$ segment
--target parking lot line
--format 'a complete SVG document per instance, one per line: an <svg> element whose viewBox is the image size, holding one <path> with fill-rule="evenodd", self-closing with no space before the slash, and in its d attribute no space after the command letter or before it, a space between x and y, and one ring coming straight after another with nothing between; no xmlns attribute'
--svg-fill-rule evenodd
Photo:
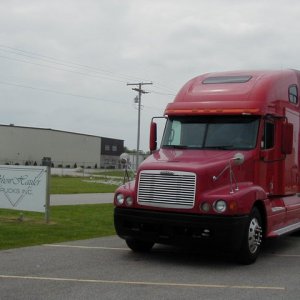
<svg viewBox="0 0 300 300"><path fill-rule="evenodd" d="M71 245L53 244L45 244L42 246L48 247L52 247L69 248L87 249L93 249L110 250L127 251L131 251L130 249L126 248L108 247L93 246L89 246Z"/></svg>
<svg viewBox="0 0 300 300"><path fill-rule="evenodd" d="M110 284L133 285L161 286L173 287L194 288L198 288L221 289L250 289L265 290L269 290L286 291L285 287L275 286L252 286L234 285L212 284L205 284L189 283L159 282L135 281L126 281L112 280L90 279L63 278L49 277L23 276L9 275L1 275L0 273L0 278L5 279L28 280L52 281L69 282L87 283Z"/></svg>
<svg viewBox="0 0 300 300"><path fill-rule="evenodd" d="M132 251L128 248L111 247L95 246L86 246L76 245L58 244L43 244L43 246L48 247L54 247L69 248L88 249L93 249L108 250L127 251ZM300 254L285 254L269 253L265 253L268 255L282 257L299 257L300 259Z"/></svg>
<svg viewBox="0 0 300 300"><path fill-rule="evenodd" d="M300 259L300 254L277 254L276 253L272 254L272 255L280 257L299 257Z"/></svg>

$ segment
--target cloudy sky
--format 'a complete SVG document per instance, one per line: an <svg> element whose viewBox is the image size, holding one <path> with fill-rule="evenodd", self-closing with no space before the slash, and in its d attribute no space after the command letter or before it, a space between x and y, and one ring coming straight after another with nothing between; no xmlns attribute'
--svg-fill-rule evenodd
<svg viewBox="0 0 300 300"><path fill-rule="evenodd" d="M0 0L0 89L1 97L0 124L9 124L56 129L108 137L125 140L125 145L130 149L136 149L137 129L137 110L133 101L137 93L126 83L150 82L154 84L142 87L149 93L142 96L143 109L141 113L141 149L148 150L148 130L151 116L161 116L167 103L171 102L179 88L192 77L206 72L243 69L280 69L291 68L300 69L300 21L300 0L185 0L31 0Z"/></svg>

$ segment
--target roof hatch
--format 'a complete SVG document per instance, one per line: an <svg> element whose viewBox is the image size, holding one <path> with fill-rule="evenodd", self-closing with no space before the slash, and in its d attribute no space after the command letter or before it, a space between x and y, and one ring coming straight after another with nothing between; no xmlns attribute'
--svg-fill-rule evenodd
<svg viewBox="0 0 300 300"><path fill-rule="evenodd" d="M244 75L242 76L227 76L209 77L205 78L202 82L204 84L219 84L236 83L245 83L249 81L252 77L253 76L248 75Z"/></svg>

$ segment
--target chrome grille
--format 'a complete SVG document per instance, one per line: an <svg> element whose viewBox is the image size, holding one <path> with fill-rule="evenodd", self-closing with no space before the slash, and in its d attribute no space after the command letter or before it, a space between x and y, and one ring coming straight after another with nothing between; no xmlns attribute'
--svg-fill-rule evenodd
<svg viewBox="0 0 300 300"><path fill-rule="evenodd" d="M138 189L138 203L141 205L145 205L158 207L175 208L188 209L194 206L195 193L196 177L195 173L174 171L147 170L140 173Z"/></svg>

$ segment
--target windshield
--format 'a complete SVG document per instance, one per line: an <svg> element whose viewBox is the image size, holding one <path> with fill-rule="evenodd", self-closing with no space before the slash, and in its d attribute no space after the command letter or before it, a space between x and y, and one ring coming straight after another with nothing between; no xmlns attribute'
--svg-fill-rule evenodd
<svg viewBox="0 0 300 300"><path fill-rule="evenodd" d="M185 117L173 117L168 119L162 141L162 149L167 147L174 148L209 149L234 149L247 150L255 148L256 144L259 121L259 117L249 116L197 116L195 117L187 116Z"/></svg>

